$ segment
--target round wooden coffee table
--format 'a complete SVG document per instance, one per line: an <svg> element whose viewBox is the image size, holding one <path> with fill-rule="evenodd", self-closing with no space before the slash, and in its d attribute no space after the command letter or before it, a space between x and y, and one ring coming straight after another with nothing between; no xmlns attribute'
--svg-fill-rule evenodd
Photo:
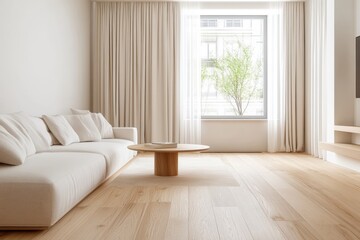
<svg viewBox="0 0 360 240"><path fill-rule="evenodd" d="M154 174L157 176L178 176L178 152L200 152L209 149L209 146L204 145L186 144L178 144L176 148L153 148L149 147L144 144L138 144L136 145L132 145L128 146L129 149L137 151L154 152L155 156L154 165Z"/></svg>

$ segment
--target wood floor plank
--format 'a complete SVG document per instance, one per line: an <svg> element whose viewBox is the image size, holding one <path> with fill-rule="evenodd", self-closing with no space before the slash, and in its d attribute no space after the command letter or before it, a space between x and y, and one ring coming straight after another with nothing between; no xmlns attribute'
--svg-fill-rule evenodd
<svg viewBox="0 0 360 240"><path fill-rule="evenodd" d="M68 213L57 223L52 227L48 229L43 231L33 239L36 240L46 240L50 239L57 240L66 240L69 238L69 234L73 232L76 229L82 226L87 220L96 210L95 208L87 207L76 207Z"/></svg>
<svg viewBox="0 0 360 240"><path fill-rule="evenodd" d="M309 225L304 221L277 221L276 223L280 228L284 235L286 239L297 240L320 240L323 238L318 234L317 234L315 230Z"/></svg>
<svg viewBox="0 0 360 240"><path fill-rule="evenodd" d="M21 240L31 240L35 238L39 233L39 231L21 231L17 232L13 231L2 231L4 232L0 232L0 239L3 240L14 240L12 239Z"/></svg>
<svg viewBox="0 0 360 240"><path fill-rule="evenodd" d="M148 206L146 211L144 215L136 236L136 240L141 240L145 239L152 240L159 240L164 239L169 216L170 208L171 204L163 202L151 202Z"/></svg>
<svg viewBox="0 0 360 240"><path fill-rule="evenodd" d="M216 153L206 153L202 154L184 154L179 157L179 177L154 177L152 155L141 154L126 167L116 178L112 178L93 192L52 227L42 231L0 231L0 240L63 240L92 239L96 240L133 239L199 240L204 239L254 239L327 240L360 239L360 173L302 154L234 153L230 154Z"/></svg>
<svg viewBox="0 0 360 240"><path fill-rule="evenodd" d="M225 240L252 240L253 238L247 225L241 213L237 207L214 207L214 211L217 224L219 233L220 239Z"/></svg>
<svg viewBox="0 0 360 240"><path fill-rule="evenodd" d="M189 187L189 240L218 240L219 236L211 199L207 187Z"/></svg>
<svg viewBox="0 0 360 240"><path fill-rule="evenodd" d="M244 183L255 197L268 217L276 221L301 221L304 219L296 211L260 174L255 171L244 162L250 161L254 158L244 155L243 154L240 160L235 160L233 155L230 161L225 159L224 161L233 166L236 172L236 177L239 181Z"/></svg>
<svg viewBox="0 0 360 240"><path fill-rule="evenodd" d="M324 209L318 204L304 194L300 191L284 180L276 174L268 170L254 161L247 161L247 164L253 168L261 176L293 207L298 213L301 212L302 217L306 220L312 223L321 224L333 225L338 224L331 214Z"/></svg>
<svg viewBox="0 0 360 240"><path fill-rule="evenodd" d="M119 213L119 209L107 207L99 207L94 213L94 214L89 217L80 227L75 229L72 233L68 234L67 239L72 240L83 239L92 240L101 239L109 228Z"/></svg>
<svg viewBox="0 0 360 240"><path fill-rule="evenodd" d="M188 197L188 187L181 186L179 187L173 187L169 188L170 194L162 194L159 199L159 201L166 201L171 202L171 206L170 210L169 217L164 239L179 240L188 239L189 237L188 231L189 227L188 214L189 214Z"/></svg>
<svg viewBox="0 0 360 240"><path fill-rule="evenodd" d="M341 225L342 221L316 201L300 190L294 187L278 175L273 172L268 170L262 165L261 165L255 161L248 161L246 162L259 172L264 179L270 183L286 200L308 223L313 226L316 231L325 239L356 239L354 234L349 231L342 231L344 230L338 227Z"/></svg>
<svg viewBox="0 0 360 240"><path fill-rule="evenodd" d="M211 200L212 198L212 203L214 207L233 207L237 206L237 203L233 195L233 194L229 188L224 186L222 187L209 187L208 189L210 194Z"/></svg>
<svg viewBox="0 0 360 240"><path fill-rule="evenodd" d="M284 162L282 157L279 161L282 167L288 165L292 167L292 172L286 171L278 172L278 175L282 176L285 181L301 191L328 211L332 213L339 223L341 227L338 231L351 233L347 235L354 235L360 239L360 228L359 213L360 209L359 204L360 199L358 194L352 194L358 192L357 186L350 184L346 181L342 181L342 178L347 178L347 176L341 174L336 177L338 181L333 180L334 175L329 176L329 175L321 173L311 167L310 172L308 168L310 163L303 167L298 164L294 159L287 159L293 161L288 161ZM273 168L277 164L272 164ZM311 169L316 172L311 173ZM263 165L267 165L267 163L263 163Z"/></svg>
<svg viewBox="0 0 360 240"><path fill-rule="evenodd" d="M259 204L256 199L247 187L236 187L232 188L232 191L237 200L238 204L238 208L241 214L246 221L246 223L253 238L257 240L280 240L285 239L283 235L278 227L274 221L266 215L262 208Z"/></svg>
<svg viewBox="0 0 360 240"><path fill-rule="evenodd" d="M127 240L131 240L135 239L143 217L147 207L147 204L143 203L136 203L134 204L129 204L123 207L123 209L119 212L118 216L114 221L110 227L106 229L106 233L99 239L103 240L111 240L118 239Z"/></svg>

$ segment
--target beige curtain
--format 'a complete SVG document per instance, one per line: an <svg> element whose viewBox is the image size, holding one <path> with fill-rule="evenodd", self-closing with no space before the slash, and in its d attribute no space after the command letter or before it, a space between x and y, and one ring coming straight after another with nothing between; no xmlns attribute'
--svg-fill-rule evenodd
<svg viewBox="0 0 360 240"><path fill-rule="evenodd" d="M178 3L164 2L151 2L147 3L131 2L99 2L93 4L93 41L92 46L93 54L92 67L93 71L92 78L92 110L102 112L114 126L130 126L138 128L139 136L139 142L166 141L179 141L179 95L178 91L179 77L179 48L180 8Z"/></svg>
<svg viewBox="0 0 360 240"><path fill-rule="evenodd" d="M268 30L268 37L269 41L268 52L269 52L268 59L268 152L299 152L304 151L305 119L305 91L305 45L304 22L304 2L284 2L273 5L272 11L269 17Z"/></svg>

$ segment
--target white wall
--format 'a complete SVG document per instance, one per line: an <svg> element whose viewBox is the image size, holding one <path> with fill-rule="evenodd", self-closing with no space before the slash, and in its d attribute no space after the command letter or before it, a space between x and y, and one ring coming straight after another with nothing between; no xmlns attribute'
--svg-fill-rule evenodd
<svg viewBox="0 0 360 240"><path fill-rule="evenodd" d="M360 12L358 8L360 0L332 0L334 3L334 13L330 12L327 14L334 14L334 49L335 53L334 64L334 73L335 87L334 85L335 100L334 117L335 125L359 125L359 102L355 100L355 38L357 26L359 23L359 18ZM328 153L326 160L345 167L360 171L360 161L332 153ZM335 132L335 142L347 142L351 141L351 135L339 132ZM352 141L357 142L356 137Z"/></svg>
<svg viewBox="0 0 360 240"><path fill-rule="evenodd" d="M267 120L202 120L202 143L210 146L210 151L213 152L267 152Z"/></svg>
<svg viewBox="0 0 360 240"><path fill-rule="evenodd" d="M354 8L354 0L336 0L335 3L335 125L354 125L354 110L355 88L355 38L354 31L355 27ZM335 137L335 141L337 141L336 136Z"/></svg>
<svg viewBox="0 0 360 240"><path fill-rule="evenodd" d="M356 36L360 36L360 0L355 0L355 20L356 18L355 25L355 34ZM360 126L360 99L355 99L355 124L356 126ZM355 143L360 144L360 136L355 136L354 141Z"/></svg>
<svg viewBox="0 0 360 240"><path fill-rule="evenodd" d="M0 113L23 111L36 115L46 113L53 114L67 111L69 107L85 108L89 109L90 102L90 0L0 0Z"/></svg>
<svg viewBox="0 0 360 240"><path fill-rule="evenodd" d="M360 0L355 0L355 16L356 22L355 20L356 25L355 23L356 27L355 25L356 31L356 36L360 36Z"/></svg>

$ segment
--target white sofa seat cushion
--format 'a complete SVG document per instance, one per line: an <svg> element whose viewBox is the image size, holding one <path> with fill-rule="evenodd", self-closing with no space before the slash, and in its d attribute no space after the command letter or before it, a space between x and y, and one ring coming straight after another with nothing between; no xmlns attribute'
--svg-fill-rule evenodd
<svg viewBox="0 0 360 240"><path fill-rule="evenodd" d="M46 227L50 226L56 222L80 201L100 184L105 178L105 173L106 165L104 157L99 154L68 152L70 153L47 153L43 152L28 157L23 165L17 166L12 166L0 165L0 226L18 227Z"/></svg>
<svg viewBox="0 0 360 240"><path fill-rule="evenodd" d="M133 152L126 147L135 143L131 141L122 139L104 139L100 142L85 142L77 143L66 146L57 146L55 145L50 148L50 151L55 152L82 152L95 153L102 154L106 159L107 168L106 173L106 177L109 177L117 171L127 163L133 156Z"/></svg>

